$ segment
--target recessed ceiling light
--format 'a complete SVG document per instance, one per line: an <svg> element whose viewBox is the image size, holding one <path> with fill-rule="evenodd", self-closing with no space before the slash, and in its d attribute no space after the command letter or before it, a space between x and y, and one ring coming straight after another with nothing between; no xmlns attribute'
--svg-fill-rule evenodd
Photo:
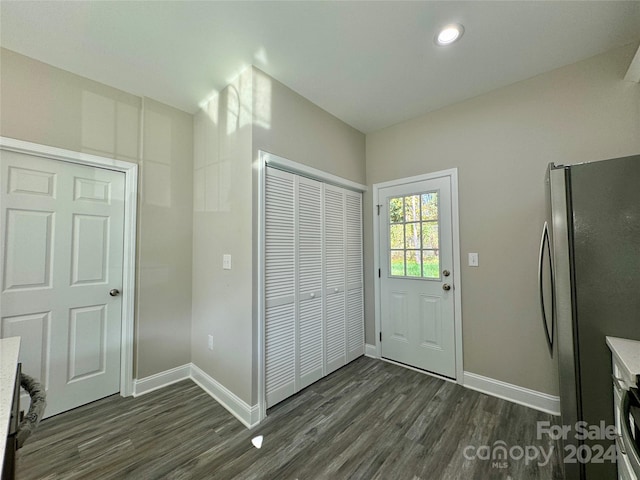
<svg viewBox="0 0 640 480"><path fill-rule="evenodd" d="M435 37L434 41L436 45L441 46L446 46L451 44L455 42L460 39L464 32L464 27L459 24L450 24L445 26L439 31Z"/></svg>

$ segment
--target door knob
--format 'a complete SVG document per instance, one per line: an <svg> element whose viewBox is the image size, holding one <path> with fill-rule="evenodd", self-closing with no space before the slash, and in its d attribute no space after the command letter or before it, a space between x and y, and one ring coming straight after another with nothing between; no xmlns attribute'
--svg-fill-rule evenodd
<svg viewBox="0 0 640 480"><path fill-rule="evenodd" d="M446 277L450 276L450 271L445 269L444 271L443 269L443 275Z"/></svg>
<svg viewBox="0 0 640 480"><path fill-rule="evenodd" d="M115 297L119 295L120 293L121 292L117 289L112 289L109 291L109 295L113 297Z"/></svg>
<svg viewBox="0 0 640 480"><path fill-rule="evenodd" d="M445 284L444 283L442 287L443 289L443 290L447 291L451 290L451 285L450 285L446 283Z"/></svg>

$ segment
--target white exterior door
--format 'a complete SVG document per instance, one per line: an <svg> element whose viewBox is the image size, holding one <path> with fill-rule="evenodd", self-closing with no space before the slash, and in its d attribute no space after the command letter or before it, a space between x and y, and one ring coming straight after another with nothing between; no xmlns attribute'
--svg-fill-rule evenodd
<svg viewBox="0 0 640 480"><path fill-rule="evenodd" d="M451 192L450 176L387 187L379 189L380 217L380 234L381 349L382 357L455 379L456 374L455 353L453 252Z"/></svg>
<svg viewBox="0 0 640 480"><path fill-rule="evenodd" d="M23 372L41 381L47 390L46 416L51 416L120 391L120 365L122 305L121 298L113 289L121 291L123 278L124 206L124 173L80 165L9 151L1 151L1 187L0 222L2 229L0 240L2 274L1 278L0 337L22 336L20 357Z"/></svg>

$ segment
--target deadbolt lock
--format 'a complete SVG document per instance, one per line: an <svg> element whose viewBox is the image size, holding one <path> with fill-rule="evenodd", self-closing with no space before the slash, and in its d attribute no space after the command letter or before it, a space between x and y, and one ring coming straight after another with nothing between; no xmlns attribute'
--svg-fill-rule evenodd
<svg viewBox="0 0 640 480"><path fill-rule="evenodd" d="M450 276L450 271L445 269L444 271L443 269L443 275L446 277Z"/></svg>

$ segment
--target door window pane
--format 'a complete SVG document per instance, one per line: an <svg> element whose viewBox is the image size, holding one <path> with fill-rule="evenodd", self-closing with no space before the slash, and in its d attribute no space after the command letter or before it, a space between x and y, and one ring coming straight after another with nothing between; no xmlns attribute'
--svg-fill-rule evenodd
<svg viewBox="0 0 640 480"><path fill-rule="evenodd" d="M438 220L438 192L429 192L421 195L421 216L422 220Z"/></svg>
<svg viewBox="0 0 640 480"><path fill-rule="evenodd" d="M391 198L389 204L390 219L390 223L402 223L404 219L403 200L403 196L398 198Z"/></svg>
<svg viewBox="0 0 640 480"><path fill-rule="evenodd" d="M390 271L391 276L430 279L440 279L439 244L439 215L438 192L434 191L390 198L388 223Z"/></svg>
<svg viewBox="0 0 640 480"><path fill-rule="evenodd" d="M406 250L406 276L413 277L421 277L421 252L418 250Z"/></svg>
<svg viewBox="0 0 640 480"><path fill-rule="evenodd" d="M390 249L404 249L404 224L390 225Z"/></svg>
<svg viewBox="0 0 640 480"><path fill-rule="evenodd" d="M420 238L420 222L417 223L407 223L406 226L405 245L405 249L421 249Z"/></svg>
<svg viewBox="0 0 640 480"><path fill-rule="evenodd" d="M437 222L423 222L422 225L422 249L439 249L438 223Z"/></svg>
<svg viewBox="0 0 640 480"><path fill-rule="evenodd" d="M426 250L422 252L422 263L423 271L422 275L424 278L440 279L440 268L439 255L437 250Z"/></svg>
<svg viewBox="0 0 640 480"><path fill-rule="evenodd" d="M413 195L405 197L405 221L407 222L420 221L420 195Z"/></svg>
<svg viewBox="0 0 640 480"><path fill-rule="evenodd" d="M399 251L391 251L390 254L391 267L390 270L392 276L405 276L404 253L404 249Z"/></svg>

